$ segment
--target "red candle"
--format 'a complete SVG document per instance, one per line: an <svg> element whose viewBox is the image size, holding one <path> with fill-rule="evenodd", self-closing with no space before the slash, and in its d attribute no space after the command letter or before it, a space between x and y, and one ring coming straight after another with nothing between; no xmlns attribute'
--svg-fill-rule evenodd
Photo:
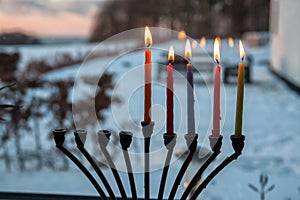
<svg viewBox="0 0 300 200"><path fill-rule="evenodd" d="M148 122L147 123L151 122L151 113L152 93L151 85L152 79L151 81L152 75L152 71L151 54L151 50L148 48L150 47L152 43L152 39L150 30L149 29L147 25L145 28L145 44L147 48L145 51L145 82L144 101L144 122Z"/></svg>
<svg viewBox="0 0 300 200"><path fill-rule="evenodd" d="M167 123L166 122L167 129L166 134L169 135L173 135L174 133L174 118L173 103L174 105L173 98L173 85L174 81L173 74L173 68L172 64L174 61L174 50L172 46L170 46L168 56L169 64L167 67L167 89L166 87L167 97L166 103L167 109L167 117L166 115Z"/></svg>
<svg viewBox="0 0 300 200"><path fill-rule="evenodd" d="M217 64L215 72L214 81L214 95L213 114L213 125L212 136L215 137L219 137L220 135L220 122L221 118L220 113L220 68L219 64L220 58L220 50L219 43L218 39L215 39L214 46L214 58Z"/></svg>

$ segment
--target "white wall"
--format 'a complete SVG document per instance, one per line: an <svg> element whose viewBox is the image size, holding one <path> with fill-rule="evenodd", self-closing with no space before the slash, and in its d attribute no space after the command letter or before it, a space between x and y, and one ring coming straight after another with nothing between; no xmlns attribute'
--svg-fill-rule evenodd
<svg viewBox="0 0 300 200"><path fill-rule="evenodd" d="M300 0L271 0L271 13L270 20L271 42L271 67L278 73L299 87L300 87Z"/></svg>

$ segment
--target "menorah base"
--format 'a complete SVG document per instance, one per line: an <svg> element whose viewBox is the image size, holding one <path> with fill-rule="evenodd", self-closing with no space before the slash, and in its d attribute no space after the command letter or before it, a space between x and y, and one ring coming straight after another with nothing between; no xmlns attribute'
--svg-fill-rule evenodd
<svg viewBox="0 0 300 200"><path fill-rule="evenodd" d="M132 197L128 197L121 179L110 155L106 147L110 141L111 133L110 131L102 130L98 132L98 136L100 147L108 162L111 170L113 174L122 198L116 197L115 193L110 186L108 181L89 153L85 150L84 146L86 135L86 130L78 130L74 132L75 140L78 148L89 162L98 175L104 186L109 196L106 193L97 181L82 163L69 151L63 147L66 131L65 129L56 129L53 132L56 145L63 153L73 161L89 180L98 192L102 199L138 199L133 173L128 150L132 141L133 134L127 131L123 131L119 134L125 162L127 167L129 180L131 188L131 193ZM235 152L219 164L200 184L197 188L195 187L203 173L213 161L220 153L223 136L215 137L210 136L210 145L213 152L199 169L186 189L180 199L184 200L191 194L190 200L195 200L199 195L215 176L233 161L237 159L241 154L244 147L245 135L238 136L232 135L231 138L233 148ZM189 165L192 161L197 145L198 134L186 134L185 137L186 143L189 149L189 153L182 165L175 180L172 188L168 197L169 200L174 199L176 194L177 189ZM144 178L145 195L144 199L150 199L150 159L149 154L150 146L150 142L154 124L153 122L147 123L142 123L145 142L145 169ZM164 190L171 159L176 142L176 134L164 134L164 143L168 151L159 188L158 200L162 200L164 195ZM192 189L195 189L192 194L191 193Z"/></svg>

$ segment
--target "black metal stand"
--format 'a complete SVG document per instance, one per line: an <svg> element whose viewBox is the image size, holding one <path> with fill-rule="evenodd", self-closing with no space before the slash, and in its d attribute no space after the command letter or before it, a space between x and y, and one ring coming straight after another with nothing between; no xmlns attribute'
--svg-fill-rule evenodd
<svg viewBox="0 0 300 200"><path fill-rule="evenodd" d="M150 142L153 131L154 126L154 122L146 122L142 121L141 123L142 127L142 131L144 136L144 151L145 155L144 164L145 165L144 172L144 178L145 196L145 200L149 200L150 198L150 153L149 155L150 149Z"/></svg>
<svg viewBox="0 0 300 200"><path fill-rule="evenodd" d="M100 169L97 165L92 157L84 147L84 145L86 138L87 132L84 130L77 130L74 132L75 140L77 147L89 162L99 177L106 189L110 196L110 199L116 200L116 198L112 189L106 178Z"/></svg>
<svg viewBox="0 0 300 200"><path fill-rule="evenodd" d="M196 173L186 189L180 199L183 200L187 199L188 197L188 196L192 190L197 184L200 180L202 176L203 173L212 162L220 153L221 152L220 149L221 149L223 136L221 134L220 137L213 137L211 136L209 137L210 141L210 145L213 152L209 157L199 169Z"/></svg>
<svg viewBox="0 0 300 200"><path fill-rule="evenodd" d="M128 148L129 148L132 141L132 136L134 135L130 132L126 131L123 131L119 133L121 146L122 146L122 150L126 165L127 169L128 176L130 184L131 189L132 197L133 200L137 200L138 199L136 189L133 172L131 163L130 158L128 152Z"/></svg>
<svg viewBox="0 0 300 200"><path fill-rule="evenodd" d="M173 200L176 194L176 192L184 175L189 165L193 158L194 154L196 150L197 144L198 135L189 133L190 134L186 134L185 137L186 143L189 149L189 153L187 157L183 163L179 172L172 187L168 200Z"/></svg>
<svg viewBox="0 0 300 200"><path fill-rule="evenodd" d="M199 169L196 173L180 198L182 200L188 199L195 200L217 174L233 161L237 159L241 154L244 146L245 136L236 136L232 135L231 138L233 148L235 152L223 161L196 187L197 183L200 182L201 176L208 167L220 153L223 136L215 137L210 136L210 145L213 152ZM76 130L74 133L76 143L78 148L89 162L96 172L106 189L110 197L109 198L95 179L83 164L69 151L63 147L66 131L65 129L57 129L53 131L56 147L62 151L84 174L95 188L102 199L118 199L113 191L104 175L92 157L84 147L87 132L84 130ZM192 160L196 150L198 135L196 134L186 134L185 137L186 142L189 149L189 154L185 159L176 177L169 196L168 199L174 199L179 185L188 167ZM154 123L152 122L148 123L142 122L145 145L144 149L145 157L144 185L145 189L145 195L144 199L150 200L150 158L149 154L150 150L150 141L153 131ZM111 135L110 131L102 130L98 132L100 147L107 161L115 179L123 200L127 200L127 196L121 179L109 153L107 147ZM128 150L132 141L133 133L126 131L122 131L119 135L125 161L128 173L128 177L130 184L132 196L132 199L138 200L137 192L131 162L129 155ZM168 151L163 170L157 199L162 200L164 195L164 191L166 183L169 168L176 141L176 134L164 134L164 143Z"/></svg>
<svg viewBox="0 0 300 200"><path fill-rule="evenodd" d="M233 161L237 159L242 153L242 152L244 145L245 136L242 135L241 137L236 137L233 135L231 136L232 144L233 148L235 151L232 155L228 157L213 170L208 176L199 186L195 191L193 195L191 196L190 200L195 200L212 179L223 169L229 164Z"/></svg>
<svg viewBox="0 0 300 200"><path fill-rule="evenodd" d="M69 159L73 161L73 162L84 174L89 180L95 188L99 194L103 199L108 200L108 199L105 193L97 182L94 178L90 173L81 163L73 154L63 147L63 145L65 138L66 130L64 129L55 129L53 132L54 136L55 144L56 142L56 147L62 151Z"/></svg>
<svg viewBox="0 0 300 200"><path fill-rule="evenodd" d="M163 172L162 175L159 189L158 200L162 200L163 198L164 190L166 181L169 168L171 159L172 157L173 152L176 142L176 137L177 137L175 133L169 134L165 133L163 137L164 137L164 144L168 151L164 166Z"/></svg>
<svg viewBox="0 0 300 200"><path fill-rule="evenodd" d="M127 200L127 196L123 185L121 179L115 166L109 153L106 148L110 138L111 134L111 132L106 130L101 130L98 132L98 136L100 147L107 161L115 179L123 200Z"/></svg>

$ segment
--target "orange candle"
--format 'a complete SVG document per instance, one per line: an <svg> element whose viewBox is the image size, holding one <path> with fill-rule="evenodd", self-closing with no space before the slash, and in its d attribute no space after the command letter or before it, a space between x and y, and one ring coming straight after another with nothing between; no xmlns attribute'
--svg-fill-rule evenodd
<svg viewBox="0 0 300 200"><path fill-rule="evenodd" d="M151 113L152 93L152 88L151 84L152 80L152 71L151 54L151 50L148 48L150 47L152 43L152 39L150 30L149 29L147 25L145 28L145 45L147 48L145 51L145 82L144 101L144 122L148 122L147 123L151 122Z"/></svg>

